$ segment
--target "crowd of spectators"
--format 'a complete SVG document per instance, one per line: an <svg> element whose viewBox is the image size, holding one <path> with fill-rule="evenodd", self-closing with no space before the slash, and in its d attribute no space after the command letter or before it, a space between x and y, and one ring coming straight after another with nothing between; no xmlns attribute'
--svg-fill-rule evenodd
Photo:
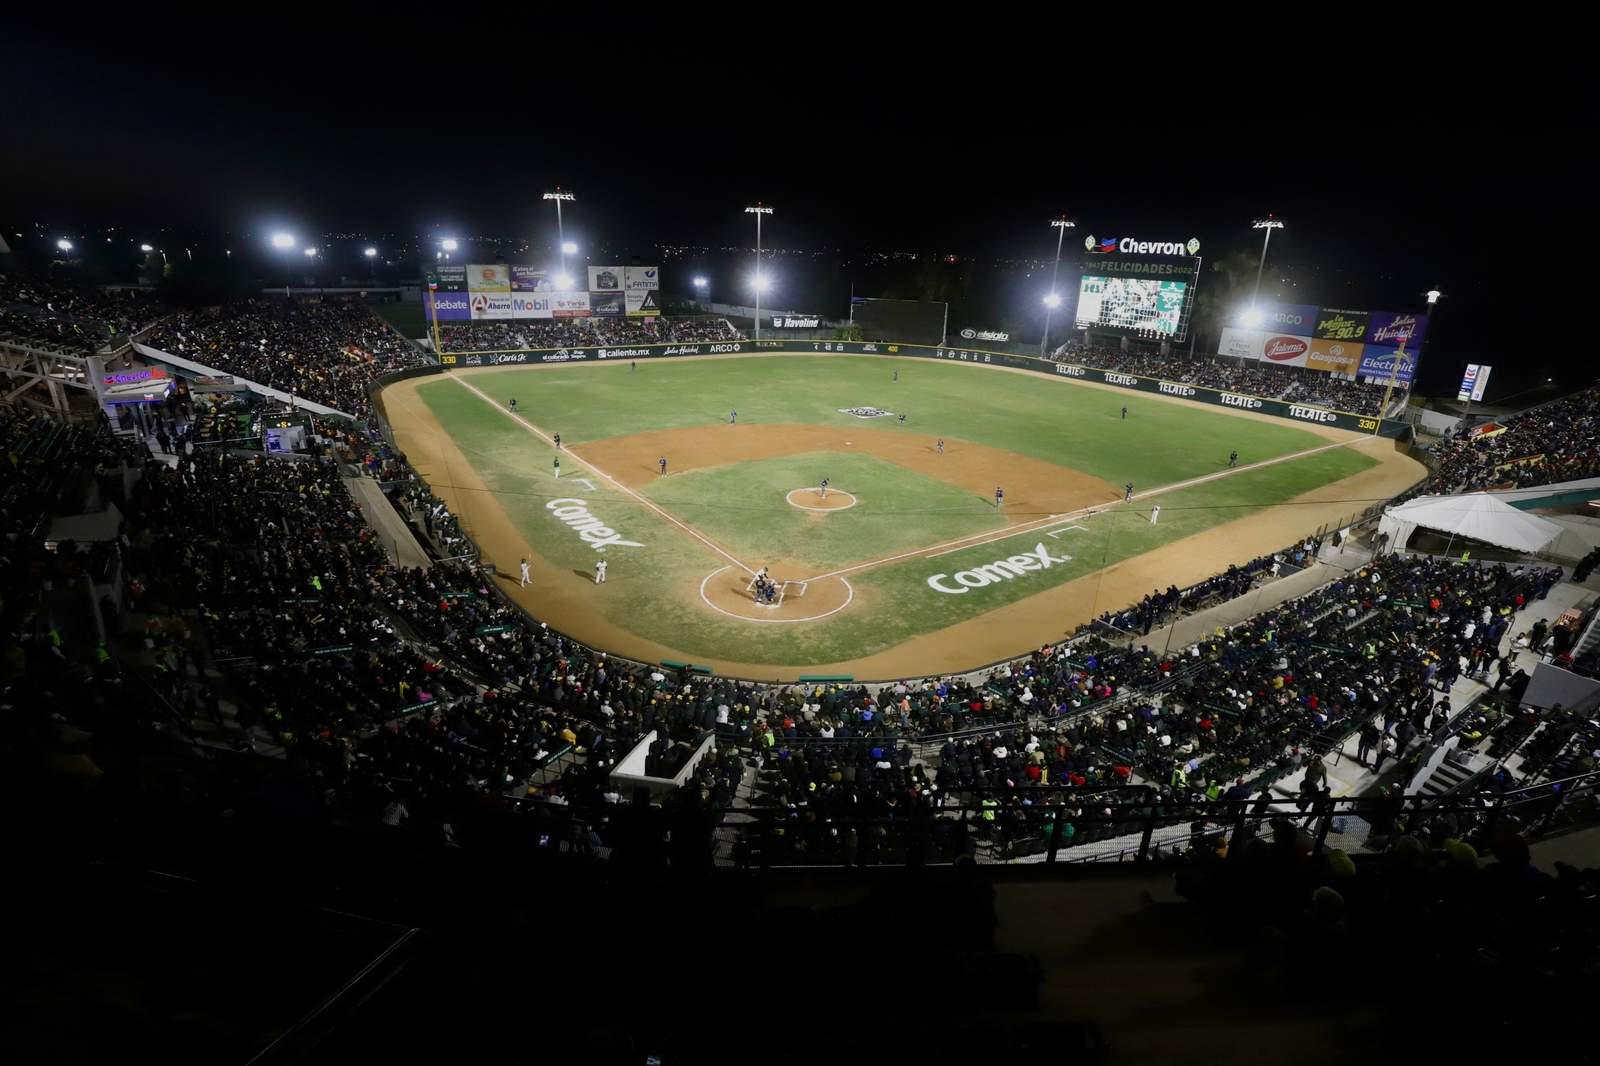
<svg viewBox="0 0 1600 1066"><path fill-rule="evenodd" d="M1240 361L1218 357L1193 357L1179 352L1164 356L1157 353L1130 351L1073 341L1059 349L1052 357L1056 361L1077 363L1094 368L1309 405L1323 406L1343 412L1366 415L1377 414L1387 386L1368 384L1335 376L1323 371L1274 365L1258 361Z"/></svg>
<svg viewBox="0 0 1600 1066"><path fill-rule="evenodd" d="M75 353L93 353L114 336L130 334L155 321L162 309L150 292L133 289L116 290L62 285L26 278L14 273L0 273L0 341L8 339L33 347L58 348Z"/></svg>
<svg viewBox="0 0 1600 1066"><path fill-rule="evenodd" d="M290 300L262 298L203 310L181 312L165 320L144 339L150 346L363 419L368 411L367 385L377 376L425 362L422 352L379 319L360 300Z"/></svg>
<svg viewBox="0 0 1600 1066"><path fill-rule="evenodd" d="M618 346L672 343L697 343L739 340L741 335L723 318L715 317L641 319L593 318L540 321L480 322L468 324L448 324L438 327L443 352L459 352L546 349L591 346Z"/></svg>
<svg viewBox="0 0 1600 1066"><path fill-rule="evenodd" d="M1600 476L1600 387L1593 387L1506 419L1475 428L1465 428L1435 445L1432 451L1433 474L1414 494L1446 494L1487 489L1551 484Z"/></svg>

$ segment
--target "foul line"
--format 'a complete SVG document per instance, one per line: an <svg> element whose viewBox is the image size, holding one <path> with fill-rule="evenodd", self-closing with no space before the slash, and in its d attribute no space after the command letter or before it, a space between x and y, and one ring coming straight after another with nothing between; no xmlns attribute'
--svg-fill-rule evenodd
<svg viewBox="0 0 1600 1066"><path fill-rule="evenodd" d="M865 562L811 577L805 580L816 580L848 574L911 558L926 556L933 558L1036 531L1072 519L1084 517L1116 508L1114 501L1047 516L998 531L989 531ZM1220 471L1179 482L1172 483L1134 494L1132 500L1141 500L1276 464L1291 461L1330 450L1364 442L1372 438L1361 436L1278 457Z"/></svg>
<svg viewBox="0 0 1600 1066"><path fill-rule="evenodd" d="M568 454L572 456L588 469L609 483L621 493L696 539L717 554L748 573L753 573L754 569L745 564L715 542L625 485L603 470L569 450ZM526 419L509 411L493 398L457 375L450 375L451 379L477 395L496 410L509 417L523 428L553 447L554 443L552 438Z"/></svg>

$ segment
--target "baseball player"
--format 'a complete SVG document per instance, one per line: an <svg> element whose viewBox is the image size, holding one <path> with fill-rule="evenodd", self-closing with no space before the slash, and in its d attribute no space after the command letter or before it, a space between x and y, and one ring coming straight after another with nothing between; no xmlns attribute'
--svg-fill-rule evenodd
<svg viewBox="0 0 1600 1066"><path fill-rule="evenodd" d="M898 383L898 369L893 370L892 383Z"/></svg>
<svg viewBox="0 0 1600 1066"><path fill-rule="evenodd" d="M826 499L829 483L829 479L825 477L821 480L819 490L819 497L824 500Z"/></svg>
<svg viewBox="0 0 1600 1066"><path fill-rule="evenodd" d="M596 563L594 580L596 584L602 584L606 582L607 568L607 564L606 560L602 559Z"/></svg>
<svg viewBox="0 0 1600 1066"><path fill-rule="evenodd" d="M1230 452L1228 467L1233 468L1237 466L1238 462L1239 454L1236 449Z"/></svg>
<svg viewBox="0 0 1600 1066"><path fill-rule="evenodd" d="M1127 482L1125 488L1125 493L1124 502L1130 502L1132 498L1134 489L1134 484L1131 482Z"/></svg>
<svg viewBox="0 0 1600 1066"><path fill-rule="evenodd" d="M636 371L637 365L635 360L630 360L630 372Z"/></svg>
<svg viewBox="0 0 1600 1066"><path fill-rule="evenodd" d="M1128 413L1128 409L1125 405L1121 409L1121 419L1126 420Z"/></svg>
<svg viewBox="0 0 1600 1066"><path fill-rule="evenodd" d="M560 459L559 455L553 456L553 471L556 478L560 478Z"/></svg>
<svg viewBox="0 0 1600 1066"><path fill-rule="evenodd" d="M907 420L907 416L903 413L898 416L898 423L903 426Z"/></svg>
<svg viewBox="0 0 1600 1066"><path fill-rule="evenodd" d="M1157 524L1161 508L1160 505L1154 505L1150 517L1150 523L1153 525Z"/></svg>
<svg viewBox="0 0 1600 1066"><path fill-rule="evenodd" d="M561 436L558 432L553 435L553 442L556 449L561 449L562 445Z"/></svg>
<svg viewBox="0 0 1600 1066"><path fill-rule="evenodd" d="M939 438L936 443L936 452L940 455L944 454L945 444L942 438Z"/></svg>
<svg viewBox="0 0 1600 1066"><path fill-rule="evenodd" d="M530 568L527 560L524 557L520 562L520 587L526 587L530 581Z"/></svg>
<svg viewBox="0 0 1600 1066"><path fill-rule="evenodd" d="M736 425L737 421L737 413L736 409L731 411L729 420L731 425Z"/></svg>
<svg viewBox="0 0 1600 1066"><path fill-rule="evenodd" d="M994 493L996 510L1002 509L1004 496L1003 487L997 486Z"/></svg>
<svg viewBox="0 0 1600 1066"><path fill-rule="evenodd" d="M517 402L515 398L511 398L509 401L509 407L511 412L515 413L517 405Z"/></svg>
<svg viewBox="0 0 1600 1066"><path fill-rule="evenodd" d="M661 477L666 475L668 462L665 456L659 458L658 464Z"/></svg>

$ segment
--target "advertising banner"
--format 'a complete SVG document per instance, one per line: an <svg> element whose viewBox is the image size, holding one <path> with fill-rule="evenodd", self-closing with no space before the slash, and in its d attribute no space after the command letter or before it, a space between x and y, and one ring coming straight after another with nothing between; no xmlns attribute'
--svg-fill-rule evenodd
<svg viewBox="0 0 1600 1066"><path fill-rule="evenodd" d="M1351 377L1358 376L1364 345L1360 343L1319 339L1312 338L1310 342L1310 353L1306 364L1308 368Z"/></svg>
<svg viewBox="0 0 1600 1066"><path fill-rule="evenodd" d="M511 288L512 292L537 292L549 290L552 286L545 272L528 266L522 266L512 265L510 269Z"/></svg>
<svg viewBox="0 0 1600 1066"><path fill-rule="evenodd" d="M660 315L659 293L652 290L628 290L626 294L626 314L631 317L652 317Z"/></svg>
<svg viewBox="0 0 1600 1066"><path fill-rule="evenodd" d="M509 268L502 264L468 264L467 269L469 291L473 293L508 293L510 289Z"/></svg>
<svg viewBox="0 0 1600 1066"><path fill-rule="evenodd" d="M1416 353L1406 350L1402 356L1399 349L1369 345L1364 348L1359 374L1364 377L1372 379L1375 383L1386 384L1392 376L1397 384L1410 386L1416 366Z"/></svg>
<svg viewBox="0 0 1600 1066"><path fill-rule="evenodd" d="M1308 337L1312 336L1317 323L1318 308L1314 305L1264 304L1259 308L1263 316L1262 330Z"/></svg>
<svg viewBox="0 0 1600 1066"><path fill-rule="evenodd" d="M590 294L585 292L562 292L551 294L551 303L553 318L590 317Z"/></svg>
<svg viewBox="0 0 1600 1066"><path fill-rule="evenodd" d="M464 264L460 265L447 265L436 267L433 273L437 278L439 290L447 292L468 292L467 275L467 268Z"/></svg>
<svg viewBox="0 0 1600 1066"><path fill-rule="evenodd" d="M509 319L513 318L512 299L510 293L474 292L469 296L472 321Z"/></svg>
<svg viewBox="0 0 1600 1066"><path fill-rule="evenodd" d="M1280 365L1303 367L1307 365L1310 349L1310 338L1267 331L1224 328L1219 346L1219 355L1264 361Z"/></svg>
<svg viewBox="0 0 1600 1066"><path fill-rule="evenodd" d="M550 293L518 293L514 292L511 297L513 319L548 319L553 317Z"/></svg>
<svg viewBox="0 0 1600 1066"><path fill-rule="evenodd" d="M1409 351L1419 350L1426 330L1427 316L1406 313L1375 312L1370 315L1366 340L1367 344L1378 344L1398 347L1403 343Z"/></svg>
<svg viewBox="0 0 1600 1066"><path fill-rule="evenodd" d="M1323 308L1318 313L1316 326L1312 336L1320 339L1354 341L1358 342L1363 341L1366 335L1369 317L1368 312Z"/></svg>
<svg viewBox="0 0 1600 1066"><path fill-rule="evenodd" d="M1481 401L1483 397L1492 367L1488 365L1468 364L1458 392L1458 401Z"/></svg>
<svg viewBox="0 0 1600 1066"><path fill-rule="evenodd" d="M622 291L624 270L621 266L589 266L588 271L588 288L590 292L613 292Z"/></svg>
<svg viewBox="0 0 1600 1066"><path fill-rule="evenodd" d="M431 300L431 311L439 322L470 321L473 317L470 304L470 295L464 292L441 292L425 294L425 309L429 309Z"/></svg>
<svg viewBox="0 0 1600 1066"><path fill-rule="evenodd" d="M628 291L651 291L659 289L660 272L658 267L652 266L648 267L628 266L624 272L625 286Z"/></svg>
<svg viewBox="0 0 1600 1066"><path fill-rule="evenodd" d="M591 316L598 317L620 318L625 316L626 311L623 292L600 292L588 294Z"/></svg>

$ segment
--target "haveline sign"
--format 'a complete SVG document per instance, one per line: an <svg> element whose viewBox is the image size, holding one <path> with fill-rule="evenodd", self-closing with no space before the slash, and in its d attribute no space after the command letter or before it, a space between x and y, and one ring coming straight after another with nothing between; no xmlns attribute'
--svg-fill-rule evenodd
<svg viewBox="0 0 1600 1066"><path fill-rule="evenodd" d="M1388 437L1403 437L1410 429L1406 423L1260 397L1072 364L968 348L930 347L900 343L790 340L760 343L760 350L855 355L905 356L1006 367L1264 414L1293 421L1313 423ZM731 353L757 349L756 343L746 341L691 344L661 344L622 348L593 347L507 352L460 353L442 356L440 362L447 367L510 364L564 363L589 360L640 359Z"/></svg>
<svg viewBox="0 0 1600 1066"><path fill-rule="evenodd" d="M816 329L820 327L821 320L818 316L776 315L771 320L771 327L777 329Z"/></svg>

